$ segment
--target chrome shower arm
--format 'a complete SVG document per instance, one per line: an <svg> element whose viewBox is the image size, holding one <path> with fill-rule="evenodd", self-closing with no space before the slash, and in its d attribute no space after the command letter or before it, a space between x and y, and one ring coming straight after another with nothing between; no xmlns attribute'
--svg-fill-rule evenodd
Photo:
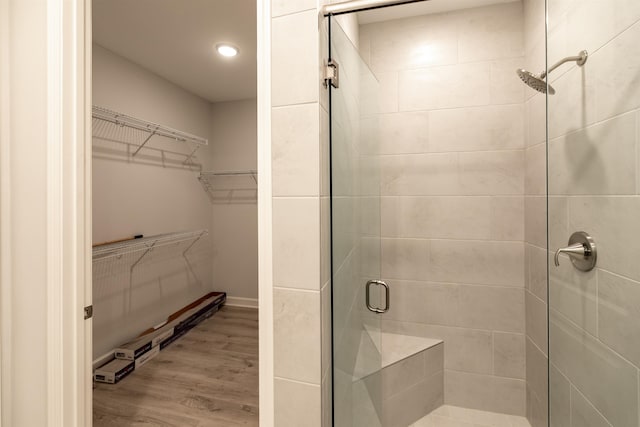
<svg viewBox="0 0 640 427"><path fill-rule="evenodd" d="M576 62L578 66L582 66L586 62L588 55L587 51L584 50L579 53L579 55L566 57L556 63L549 68L548 71L544 71L540 73L540 78L543 79L550 73L565 63L570 62Z"/></svg>

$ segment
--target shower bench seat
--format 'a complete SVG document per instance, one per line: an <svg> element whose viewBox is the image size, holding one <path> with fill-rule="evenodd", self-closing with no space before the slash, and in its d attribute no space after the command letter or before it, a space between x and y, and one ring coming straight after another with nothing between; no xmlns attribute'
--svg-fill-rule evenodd
<svg viewBox="0 0 640 427"><path fill-rule="evenodd" d="M381 387L382 413L383 425L409 425L425 416L442 405L444 401L444 344L443 340L385 332L365 328L361 338L360 349L356 364L356 375L363 378L369 389Z"/></svg>

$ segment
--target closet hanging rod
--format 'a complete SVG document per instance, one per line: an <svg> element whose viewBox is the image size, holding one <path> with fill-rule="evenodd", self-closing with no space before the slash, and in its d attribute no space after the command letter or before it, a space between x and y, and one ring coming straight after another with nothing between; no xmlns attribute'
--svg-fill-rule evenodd
<svg viewBox="0 0 640 427"><path fill-rule="evenodd" d="M145 142L146 143L153 135L157 135L176 140L176 141L194 143L200 145L208 145L208 140L204 138L185 132L174 129L170 127L137 118L94 105L92 108L92 117L101 120L112 123L116 125L127 127L147 132L150 134ZM140 148L145 144L143 143Z"/></svg>
<svg viewBox="0 0 640 427"><path fill-rule="evenodd" d="M101 246L93 248L93 259L94 261L123 255L143 250L146 251L144 255L151 250L157 248L167 245L194 240L193 244L204 236L208 235L208 230L199 230L195 231L170 233L136 239ZM191 245L186 251L190 249Z"/></svg>

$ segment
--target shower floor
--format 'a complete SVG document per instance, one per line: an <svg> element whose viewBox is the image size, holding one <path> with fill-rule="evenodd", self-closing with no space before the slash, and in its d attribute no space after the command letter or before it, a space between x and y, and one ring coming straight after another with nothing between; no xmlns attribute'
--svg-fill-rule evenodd
<svg viewBox="0 0 640 427"><path fill-rule="evenodd" d="M523 417L503 414L464 408L448 405L443 405L426 416L413 424L409 427L531 427L527 419Z"/></svg>

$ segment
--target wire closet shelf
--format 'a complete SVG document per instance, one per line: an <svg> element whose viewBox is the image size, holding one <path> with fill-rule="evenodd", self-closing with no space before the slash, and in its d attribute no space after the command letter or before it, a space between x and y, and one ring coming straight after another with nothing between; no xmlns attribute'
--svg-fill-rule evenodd
<svg viewBox="0 0 640 427"><path fill-rule="evenodd" d="M248 170L244 171L209 172L201 172L198 179L211 198L215 192L220 191L247 190L256 190L258 177L257 176L257 171L253 170Z"/></svg>
<svg viewBox="0 0 640 427"><path fill-rule="evenodd" d="M183 255L199 240L208 234L208 230L199 230L195 231L170 233L128 240L127 241L97 246L93 248L93 262L101 261L114 258L119 258L123 256L137 252L144 251L142 257L154 249L174 244L185 242L191 242L183 252Z"/></svg>
<svg viewBox="0 0 640 427"><path fill-rule="evenodd" d="M139 145L133 154L133 156L137 155L153 136L161 136L180 142L195 144L195 149L188 157L187 161L191 159L199 147L204 145L208 145L208 140L204 138L166 126L141 119L94 105L92 108L92 118L100 120L118 126L139 130L147 133L146 139Z"/></svg>

